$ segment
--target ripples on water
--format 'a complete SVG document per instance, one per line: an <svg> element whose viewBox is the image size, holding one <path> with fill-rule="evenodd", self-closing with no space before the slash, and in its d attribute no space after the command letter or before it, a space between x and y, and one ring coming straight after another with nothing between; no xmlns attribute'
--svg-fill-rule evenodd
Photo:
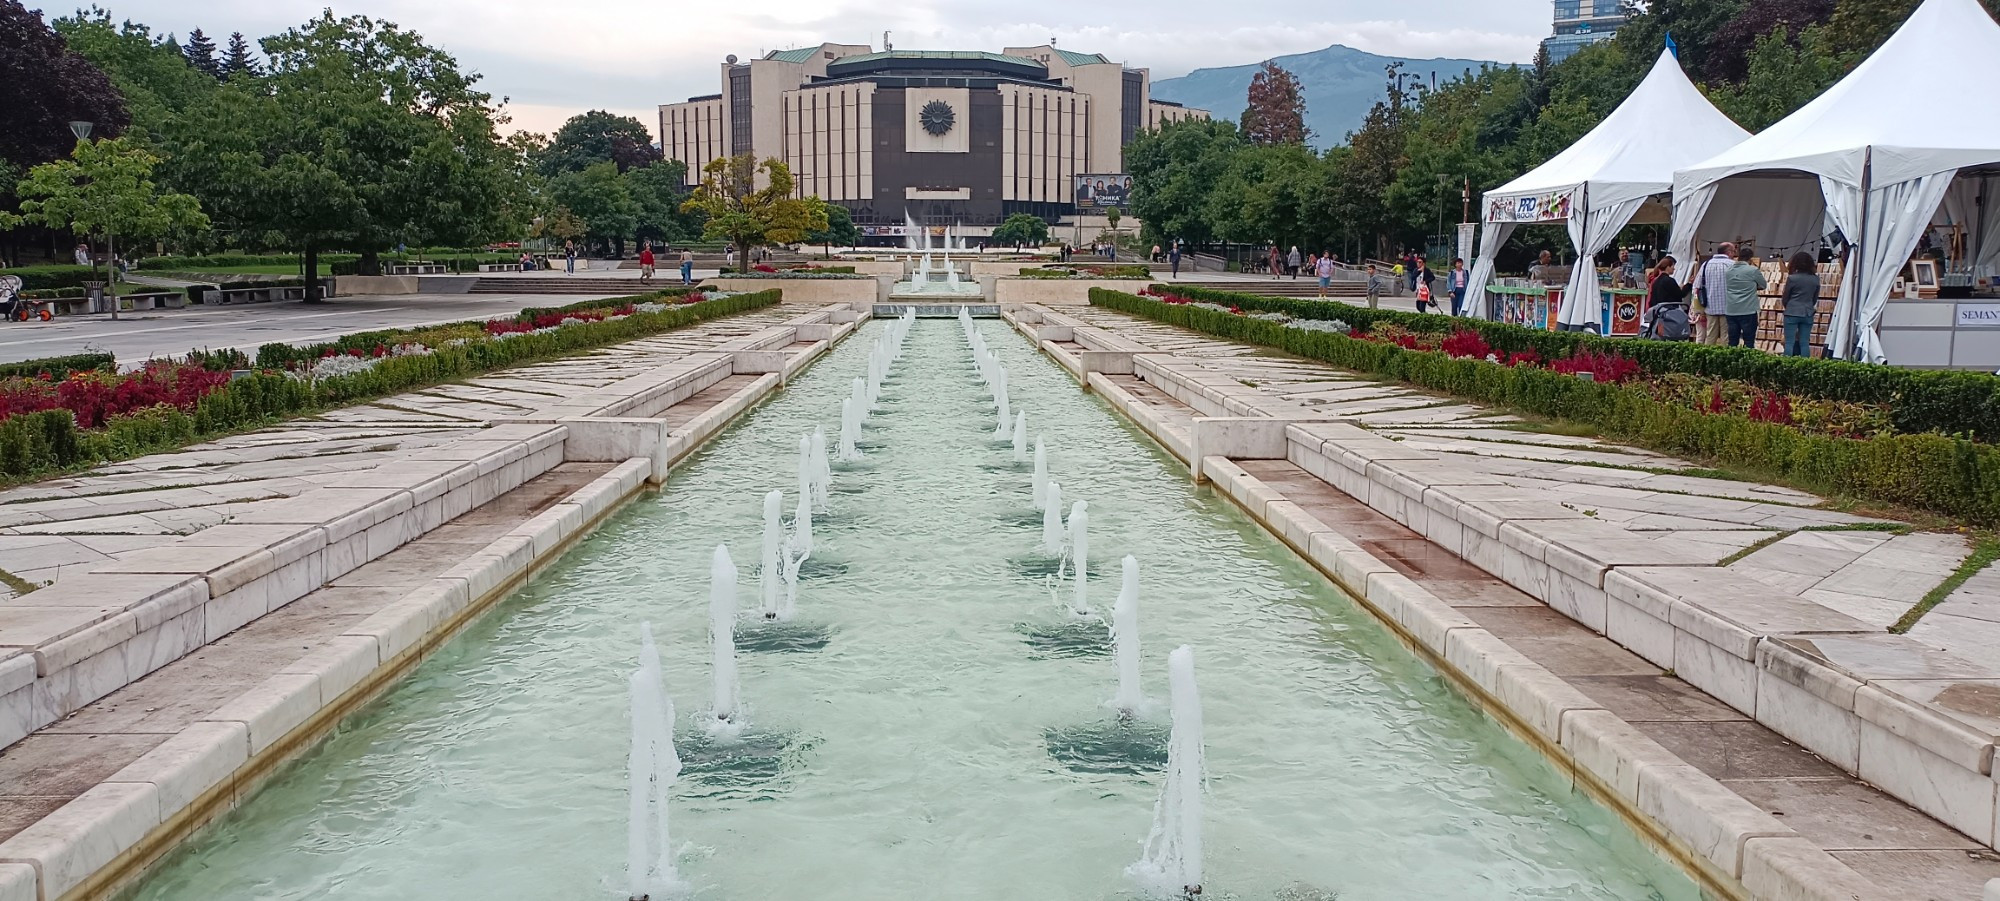
<svg viewBox="0 0 2000 901"><path fill-rule="evenodd" d="M707 698L706 589L709 553L724 540L739 561L756 559L763 492L796 489L796 440L818 422L832 432L877 326L846 343L676 471L663 491L640 499L171 860L134 895L148 900L476 898L485 901L622 898L627 730L625 687L641 621L653 622L679 718L688 773L676 792L675 835L692 843L682 869L702 899L1129 899L1121 868L1136 857L1152 816L1166 725L1160 712L1123 724L1104 705L1116 686L1101 620L1065 621L1036 562L1041 519L1009 446L991 441L995 407L976 383L954 322L918 324L864 442L868 460L836 465L832 515L815 525L822 547L799 591L799 620L779 630L746 618L737 634L749 730L733 749L712 743L693 724ZM1209 736L1208 883L1214 897L1273 899L1695 898L1694 889L1536 755L1488 723L1310 568L1180 470L996 320L984 322L1033 434L1043 436L1066 500L1090 500L1093 573L1128 552L1141 559L1145 691L1163 709L1166 651L1195 644ZM1115 579L1093 577L1091 603L1102 612L1117 593ZM755 607L753 568L744 569L743 605Z"/></svg>

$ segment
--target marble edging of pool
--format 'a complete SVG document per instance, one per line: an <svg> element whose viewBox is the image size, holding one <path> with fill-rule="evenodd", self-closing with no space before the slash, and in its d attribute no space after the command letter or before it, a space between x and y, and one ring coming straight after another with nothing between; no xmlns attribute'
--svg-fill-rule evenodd
<svg viewBox="0 0 2000 901"><path fill-rule="evenodd" d="M212 721L197 721L139 760L150 765L152 786L173 781L194 789L178 808L139 818L130 797L92 794L108 786L144 784L115 774L38 821L37 826L54 822L32 859L8 855L13 838L0 843L0 901L44 901L110 897L143 878L158 861L218 817L243 802L290 761L313 749L345 719L380 697L437 650L661 478L665 467L686 459L872 318L868 304L854 304L845 322L827 322L824 336L799 352L759 351L784 358L752 360L759 376L679 427L654 457L633 456L525 520L475 554L389 604L335 640L315 648L225 705L243 715L244 727L221 735ZM54 859L104 858L83 878L50 894L43 890L43 866ZM247 730L277 727L280 735L252 753L241 750ZM373 641L339 642L359 632L373 633ZM340 686L329 699L324 686ZM800 318L825 319L825 311Z"/></svg>
<svg viewBox="0 0 2000 901"><path fill-rule="evenodd" d="M1505 728L1538 751L1695 878L1705 891L1721 897L1759 899L1887 899L1879 887L1713 778L1694 767L1372 554L1293 504L1272 510L1284 495L1222 456L1205 456L1200 475L1359 604ZM1145 404L1099 374L1087 358L1100 354L1166 353L1103 334L1121 346L1073 352L1050 338L1071 339L1071 327L1055 326L1057 335L1013 309L1002 309L1008 324L1186 466L1191 451L1137 411Z"/></svg>

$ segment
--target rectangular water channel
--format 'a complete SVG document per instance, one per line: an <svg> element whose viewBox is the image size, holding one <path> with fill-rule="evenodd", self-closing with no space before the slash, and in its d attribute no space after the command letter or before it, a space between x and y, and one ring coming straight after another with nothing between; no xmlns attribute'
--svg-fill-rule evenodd
<svg viewBox="0 0 2000 901"><path fill-rule="evenodd" d="M1121 870L1140 855L1160 786L1156 768L1082 770L1051 755L1049 731L1107 722L1115 680L1111 658L1032 644L1029 633L1065 620L1046 578L1028 467L1014 465L955 322L919 321L865 435L866 462L835 466L831 513L814 522L817 547L799 594L799 620L831 633L817 651L742 651L738 663L753 734L781 737L778 753L714 766L695 745L672 801L681 872L699 899L1107 899L1139 896ZM988 321L987 335L1008 368L1013 403L1045 442L1065 499L1090 502L1091 604L1108 612L1123 554L1139 558L1146 691L1166 721L1166 652L1194 645L1207 728L1206 897L1284 901L1519 898L1696 899L1697 888L1539 755L1491 722L1326 580L1226 501L1192 485L1177 465L1018 337ZM624 899L628 686L642 621L653 624L684 737L709 700L707 600L710 554L725 541L742 573L740 645L754 645L762 495L777 488L796 503L798 438L818 424L837 434L840 401L864 367L877 323L841 346L677 471L661 492L642 497L230 814L188 842L127 896L142 899Z"/></svg>

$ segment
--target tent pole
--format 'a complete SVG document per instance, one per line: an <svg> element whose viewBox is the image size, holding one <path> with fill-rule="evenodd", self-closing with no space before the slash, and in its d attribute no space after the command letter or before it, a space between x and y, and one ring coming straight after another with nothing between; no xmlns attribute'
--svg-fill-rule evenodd
<svg viewBox="0 0 2000 901"><path fill-rule="evenodd" d="M1848 358L1849 362L1858 361L1860 350L1861 308L1864 301L1866 265L1865 260L1865 246L1868 240L1870 195L1872 191L1872 144L1864 147L1864 165L1861 178L1860 236L1858 241L1850 243L1850 262L1854 267L1855 292L1854 296Z"/></svg>

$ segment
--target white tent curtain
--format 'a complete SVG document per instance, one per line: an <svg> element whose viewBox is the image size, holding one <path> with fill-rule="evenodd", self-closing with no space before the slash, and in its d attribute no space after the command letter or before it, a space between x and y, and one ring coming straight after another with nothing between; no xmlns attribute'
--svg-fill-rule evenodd
<svg viewBox="0 0 2000 901"><path fill-rule="evenodd" d="M1714 182L1687 192L1676 192L1673 204L1673 213L1668 252L1677 262L1684 273L1693 271L1687 268L1694 259L1696 231L1716 197L1721 182Z"/></svg>
<svg viewBox="0 0 2000 901"><path fill-rule="evenodd" d="M1488 313L1484 296L1485 286L1491 279L1498 253L1516 227L1514 222L1487 222L1482 225L1477 256L1468 277L1466 298L1461 315L1484 319Z"/></svg>
<svg viewBox="0 0 2000 901"><path fill-rule="evenodd" d="M1573 215L1567 222L1567 229L1577 255L1570 280L1565 290L1558 320L1566 326L1602 326L1603 296L1598 287L1594 256L1605 249L1645 203L1644 196L1600 207L1591 206L1583 215Z"/></svg>
<svg viewBox="0 0 2000 901"><path fill-rule="evenodd" d="M1863 192L1857 187L1822 178L1821 185L1830 217L1844 235L1859 236L1843 277L1828 340L1835 357L1848 358L1857 321L1860 329L1860 360L1877 363L1887 362L1876 329L1893 284L1932 219L1956 173L1947 171L1874 188L1867 193L1867 223L1862 223ZM1856 284L1857 271L1867 283Z"/></svg>
<svg viewBox="0 0 2000 901"><path fill-rule="evenodd" d="M1994 197L1994 190L2000 187L2000 179L1989 176L1961 177L1953 181L1946 193L1940 211L1932 222L1944 225L1957 225L1965 229L1966 249L1975 273L1988 278L2000 269L2000 197ZM1982 196L1986 198L1984 204L1979 203Z"/></svg>

